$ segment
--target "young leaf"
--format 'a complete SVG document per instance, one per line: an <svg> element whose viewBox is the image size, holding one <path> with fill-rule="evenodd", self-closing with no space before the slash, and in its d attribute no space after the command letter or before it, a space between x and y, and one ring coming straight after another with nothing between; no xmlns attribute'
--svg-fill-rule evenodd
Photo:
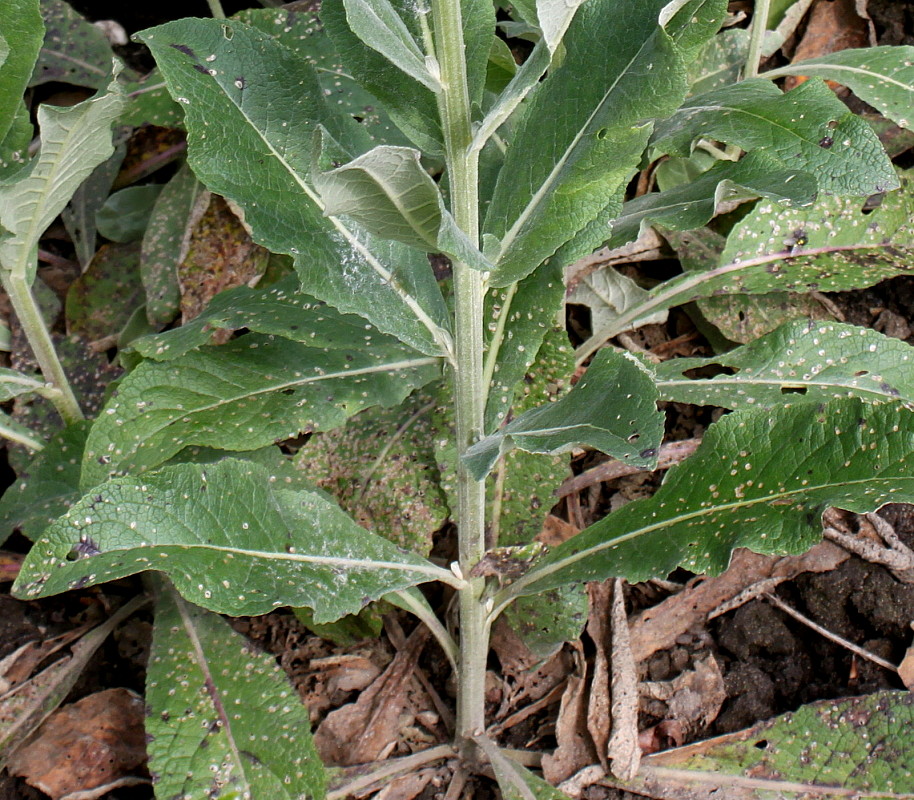
<svg viewBox="0 0 914 800"><path fill-rule="evenodd" d="M910 457L910 443L914 434L914 412L888 404L872 406L856 398L825 403L736 411L710 426L697 453L669 471L663 484L653 497L630 503L549 552L529 572L504 591L500 600L559 587L570 581L591 581L620 575L633 583L668 574L680 565L695 573L718 573L727 567L733 548L742 547L769 554L800 553L821 538L819 518L825 508L832 505L856 512L870 511L887 503L914 501L914 465Z"/></svg>
<svg viewBox="0 0 914 800"><path fill-rule="evenodd" d="M761 77L773 79L788 75L799 75L817 77L838 82L848 87L860 98L901 127L908 128L914 127L912 112L914 108L914 46L884 46L880 47L841 50L818 58L798 62L764 73Z"/></svg>
<svg viewBox="0 0 914 800"><path fill-rule="evenodd" d="M0 545L15 528L30 540L36 540L43 530L66 511L80 496L79 488L80 468L89 423L82 422L56 433L19 475L16 482L5 491L0 501Z"/></svg>
<svg viewBox="0 0 914 800"><path fill-rule="evenodd" d="M254 650L247 640L219 616L187 603L165 582L159 580L152 643L146 681L147 720L146 725L150 771L159 797L199 797L229 792L236 796L298 800L303 797L324 798L327 776L311 739L309 714L273 657Z"/></svg>
<svg viewBox="0 0 914 800"><path fill-rule="evenodd" d="M510 145L484 226L484 253L497 264L491 275L492 286L506 286L523 278L604 211L611 198L619 198L645 147L651 127L644 121L672 112L685 95L687 88L684 66L674 43L656 21L662 3L652 0L593 0L581 6L565 37L566 55L562 65L537 86Z"/></svg>
<svg viewBox="0 0 914 800"><path fill-rule="evenodd" d="M96 221L99 233L106 238L114 242L123 243L133 242L142 239L147 227L151 213L162 188L160 184L148 184L139 186L130 186L115 192L109 196L98 213Z"/></svg>
<svg viewBox="0 0 914 800"><path fill-rule="evenodd" d="M536 5L538 23L543 35L543 39L551 56L555 53L577 10L584 0L537 0Z"/></svg>
<svg viewBox="0 0 914 800"><path fill-rule="evenodd" d="M373 338L363 330L361 337L348 348L315 347L252 333L222 345L163 363L145 362L123 379L116 394L102 411L89 436L84 463L83 487L88 489L114 472L144 470L162 463L186 446L203 445L237 451L255 449L306 431L331 429L365 407L397 405L413 390L439 375L439 359L420 356L386 336Z"/></svg>
<svg viewBox="0 0 914 800"><path fill-rule="evenodd" d="M796 204L807 207L817 195L817 180L812 174L794 169L785 169L780 162L763 151L753 151L737 162L720 161L696 179L663 191L648 193L625 203L620 214L612 223L612 235L606 246L614 248L633 241L650 225L658 225L675 230L689 230L705 225L714 215L723 201L736 198L766 197L788 205Z"/></svg>
<svg viewBox="0 0 914 800"><path fill-rule="evenodd" d="M465 50L468 95L471 104L482 105L490 56L494 41L499 38L494 35L496 22L495 5L487 0L460 0L462 28Z"/></svg>
<svg viewBox="0 0 914 800"><path fill-rule="evenodd" d="M656 408L656 391L648 370L635 358L606 349L598 354L583 377L565 397L525 413L497 431L474 444L466 452L464 460L471 474L479 481L486 476L500 456L515 448L537 453L560 453L582 444L592 446L629 463L653 467L663 433L663 415Z"/></svg>
<svg viewBox="0 0 914 800"><path fill-rule="evenodd" d="M688 155L694 141L703 138L722 141L749 150L761 149L788 168L814 173L822 190L829 193L865 196L897 188L898 183L890 161L876 135L865 121L850 111L821 80L808 80L786 95L765 79L754 79L690 98L674 115L656 126L651 145L663 152Z"/></svg>
<svg viewBox="0 0 914 800"><path fill-rule="evenodd" d="M151 47L173 95L183 103L189 135L189 159L195 173L208 188L238 203L255 240L272 251L297 256L297 266L310 291L345 311L355 312L424 353L437 355L450 349L446 307L426 256L396 243L380 242L352 222L323 216L323 206L317 193L306 179L311 169L311 134L317 125L325 126L336 141L367 144L367 133L348 116L331 109L309 62L259 31L242 24L211 20L185 19L145 32L141 38ZM278 106L285 110L279 117L274 113ZM263 153L252 162L250 153Z"/></svg>
<svg viewBox="0 0 914 800"><path fill-rule="evenodd" d="M96 487L49 528L27 557L14 590L28 597L47 596L80 586L92 585L147 570L166 572L184 598L211 610L234 615L259 615L283 605L313 607L316 622L329 622L359 610L366 603L385 594L436 578L454 584L453 574L363 529L321 493L281 488L273 483L270 471L260 465L228 458L215 464L177 464L137 478L116 478Z"/></svg>
<svg viewBox="0 0 914 800"><path fill-rule="evenodd" d="M486 271L493 268L458 227L445 207L437 186L420 163L421 154L416 149L381 145L345 164L324 172L319 167L325 131L315 134L315 153L312 179L324 205L324 213L329 216L348 215L377 236L398 241L424 251L443 252L479 270Z"/></svg>
<svg viewBox="0 0 914 800"><path fill-rule="evenodd" d="M603 342L620 332L638 326L656 312L705 297L727 294L762 294L785 291L839 291L870 286L882 280L912 270L908 253L914 246L909 220L914 216L914 196L909 175L901 174L902 190L886 195L878 209L870 210L860 201L850 198L826 197L807 208L787 208L771 202L762 202L733 228L722 253L710 250L707 255L708 269L691 270L656 287L645 301L629 309L605 328L596 332L578 351L579 361L594 352ZM686 247L691 235L682 233L677 239Z"/></svg>
<svg viewBox="0 0 914 800"><path fill-rule="evenodd" d="M870 329L833 322L796 320L749 344L710 358L673 359L655 366L656 383L662 398L670 401L722 406L733 409L755 406L771 407L784 402L822 402L832 398L855 396L871 402L902 402L914 409L914 381L911 366L914 362L914 347ZM684 377L689 369L720 365L733 373L700 380Z"/></svg>
<svg viewBox="0 0 914 800"><path fill-rule="evenodd" d="M440 88L439 80L428 71L424 55L389 0L343 0L348 24L350 28L362 42L378 52L407 75L415 79L434 92L438 92Z"/></svg>
<svg viewBox="0 0 914 800"><path fill-rule="evenodd" d="M44 25L39 9L39 0L10 0L5 5L4 13L0 22L0 143L6 138L20 109L22 99L44 38Z"/></svg>
<svg viewBox="0 0 914 800"><path fill-rule="evenodd" d="M489 759L504 800L563 800L568 796L508 757L489 739L479 736L476 740Z"/></svg>
<svg viewBox="0 0 914 800"><path fill-rule="evenodd" d="M111 81L108 93L68 108L60 108L43 105L38 108L38 121L41 133L41 149L39 155L24 169L16 175L16 180L0 186L0 226L10 233L0 237L0 262L4 270L31 284L37 266L34 253L39 238L59 214L78 187L113 151L111 125L117 119L124 102L117 81Z"/></svg>
<svg viewBox="0 0 914 800"><path fill-rule="evenodd" d="M632 279L612 268L608 267L588 274L578 283L568 296L567 301L572 304L581 304L590 308L592 329L597 331L612 328L618 318L632 308L638 307L649 299L650 293L641 287ZM663 324L668 316L666 309L661 309L652 315L641 320L641 324Z"/></svg>
<svg viewBox="0 0 914 800"><path fill-rule="evenodd" d="M485 412L485 432L492 432L504 421L514 399L516 388L522 381L536 358L545 337L555 322L563 306L564 286L562 274L564 261L557 259L550 259L523 280L507 288L491 290L487 299L486 314L488 320L485 383L490 387Z"/></svg>
<svg viewBox="0 0 914 800"><path fill-rule="evenodd" d="M747 798L777 797L843 796L901 798L914 795L914 759L908 743L909 730L914 723L914 697L910 692L882 691L867 696L815 702L739 732L648 756L642 763L642 771L628 788L651 795L664 790L672 780L690 787L690 796L714 796L746 781Z"/></svg>
<svg viewBox="0 0 914 800"><path fill-rule="evenodd" d="M420 82L406 79L401 71L379 53L366 45L350 29L342 0L328 0L321 4L321 19L341 59L345 72L380 100L387 113L419 149L431 156L443 153L442 135L435 94ZM413 36L418 27L418 7L414 4L398 3L400 20L404 19ZM413 11L408 16L404 9L411 7Z"/></svg>

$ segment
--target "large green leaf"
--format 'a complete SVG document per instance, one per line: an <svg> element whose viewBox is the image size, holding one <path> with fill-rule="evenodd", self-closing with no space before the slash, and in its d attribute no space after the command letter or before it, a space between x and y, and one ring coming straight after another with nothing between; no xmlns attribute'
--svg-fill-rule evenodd
<svg viewBox="0 0 914 800"><path fill-rule="evenodd" d="M402 72L379 53L364 44L350 28L342 0L328 0L321 4L321 19L341 59L345 72L380 100L392 119L420 150L429 154L440 154L444 151L435 94L420 83L405 78ZM418 5L398 1L395 6L414 37L418 26ZM410 8L412 13L406 13L406 8Z"/></svg>
<svg viewBox="0 0 914 800"><path fill-rule="evenodd" d="M22 98L28 83L44 37L44 26L39 7L39 0L9 0L0 19L0 141L4 140L11 127L21 105Z"/></svg>
<svg viewBox="0 0 914 800"><path fill-rule="evenodd" d="M617 575L634 582L665 576L680 565L695 573L717 573L726 568L733 548L746 547L761 553L779 554L800 553L821 538L820 514L830 505L857 512L871 511L889 502L914 501L914 462L910 457L914 433L914 412L889 404L873 406L855 398L812 404L732 412L709 428L698 451L685 462L669 470L662 486L652 497L630 503L549 552L497 600L538 592L576 581L602 580Z"/></svg>
<svg viewBox="0 0 914 800"><path fill-rule="evenodd" d="M688 155L694 141L700 138L722 141L749 150L760 149L781 161L784 167L814 173L822 190L829 193L864 196L897 188L898 183L890 161L876 135L865 121L850 111L821 80L808 80L786 95L765 79L755 79L709 92L687 100L676 114L656 126L651 144L662 151Z"/></svg>
<svg viewBox="0 0 914 800"><path fill-rule="evenodd" d="M41 10L46 26L45 37L29 85L34 86L53 81L98 89L103 89L110 79L113 55L110 44L102 31L90 23L63 0L41 0ZM15 15L15 11L9 11L9 16Z"/></svg>
<svg viewBox="0 0 914 800"><path fill-rule="evenodd" d="M848 87L860 98L901 127L914 128L914 46L885 46L879 47L843 50L817 58L801 61L764 73L762 77L772 79L788 75L814 76L840 83Z"/></svg>
<svg viewBox="0 0 914 800"><path fill-rule="evenodd" d="M165 581L159 582L152 642L146 680L148 765L159 797L231 796L299 800L305 796L317 800L325 796L326 774L312 741L308 712L273 657L257 651L221 617L185 602Z"/></svg>
<svg viewBox="0 0 914 800"><path fill-rule="evenodd" d="M491 278L492 286L506 286L524 277L600 214L614 198L621 201L621 192L640 159L651 129L645 120L671 113L686 94L687 86L684 67L674 43L656 21L663 3L658 0L591 0L580 7L563 41L567 51L562 66L550 73L530 95L525 114L510 144L484 227L484 253L497 264Z"/></svg>
<svg viewBox="0 0 914 800"><path fill-rule="evenodd" d="M13 590L25 597L46 596L148 570L166 572L184 598L212 610L235 615L261 615L281 605L313 607L316 622L329 622L359 610L367 602L385 594L437 578L454 584L453 574L361 528L322 493L284 488L264 466L228 458L215 464L181 464L162 468L141 477L116 478L96 487L45 531L26 559Z"/></svg>
<svg viewBox="0 0 914 800"><path fill-rule="evenodd" d="M581 360L615 334L643 324L657 312L705 297L734 294L765 294L773 292L840 291L870 286L884 279L911 271L914 234L910 221L914 216L914 196L909 175L901 174L901 190L888 194L877 209L871 209L858 199L833 197L821 198L813 207L789 208L764 200L732 229L722 252L705 247L704 237L697 236L698 249L705 252L706 269L693 269L656 287L644 301L627 309L606 327L598 331L577 351ZM690 234L677 235L679 253L689 246Z"/></svg>
<svg viewBox="0 0 914 800"><path fill-rule="evenodd" d="M832 398L854 396L873 402L903 402L914 409L914 348L904 342L869 329L832 322L796 320L745 346L708 358L673 359L655 366L656 383L662 399L704 405L717 405L732 409L756 406L770 407L785 402L821 402ZM722 366L726 373L707 379L690 379L684 374L690 369Z"/></svg>
<svg viewBox="0 0 914 800"><path fill-rule="evenodd" d="M108 93L68 108L60 108L43 105L38 108L38 121L41 133L41 151L29 165L16 175L16 181L0 185L0 225L9 235L0 235L0 265L14 277L31 284L37 267L35 252L39 238L58 215L79 186L113 151L111 127L121 110L124 102L118 84L113 80Z"/></svg>
<svg viewBox="0 0 914 800"><path fill-rule="evenodd" d="M377 240L350 220L323 217L323 204L307 178L311 170L311 136L317 125L323 125L337 142L369 142L367 133L345 113L332 109L309 61L263 33L238 22L185 19L145 32L141 38L151 47L173 95L184 105L191 167L205 185L240 205L255 240L272 251L296 255L297 266L311 293L344 310L361 314L384 332L393 334L426 354L440 354L449 348L447 311L426 256L400 244Z"/></svg>
<svg viewBox="0 0 914 800"><path fill-rule="evenodd" d="M558 400L527 412L469 448L463 459L473 477L481 481L501 456L515 448L536 453L560 453L582 444L592 446L629 463L652 468L655 463L663 433L663 416L656 406L657 394L649 371L634 357L607 349L598 354L583 377L568 394Z"/></svg>
<svg viewBox="0 0 914 800"><path fill-rule="evenodd" d="M165 363L145 362L123 379L115 395L102 411L88 438L82 486L88 488L115 472L147 469L164 462L187 445L205 445L234 451L251 450L308 431L327 430L342 424L348 417L371 405L391 406L399 403L413 390L440 374L439 359L420 356L387 337L373 338L363 331L363 337L350 348L315 347L254 333Z"/></svg>
<svg viewBox="0 0 914 800"><path fill-rule="evenodd" d="M343 0L347 21L351 30L364 43L382 55L405 74L419 82L432 91L437 92L441 89L438 79L430 73L426 64L424 54L394 7L389 0Z"/></svg>

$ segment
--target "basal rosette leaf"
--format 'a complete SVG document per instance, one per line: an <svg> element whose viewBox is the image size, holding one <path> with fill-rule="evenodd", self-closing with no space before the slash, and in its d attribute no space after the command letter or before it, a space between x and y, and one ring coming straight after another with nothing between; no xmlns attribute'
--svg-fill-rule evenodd
<svg viewBox="0 0 914 800"><path fill-rule="evenodd" d="M144 362L125 377L93 426L88 439L81 483L86 490L114 473L145 470L163 463L186 446L201 445L236 451L252 450L306 431L328 430L343 423L348 417L371 405L391 406L399 403L414 389L434 379L440 372L439 359L417 355L407 347L383 336L365 339L352 349L315 347L259 334L249 334L221 346L190 353L167 363Z"/></svg>
<svg viewBox="0 0 914 800"><path fill-rule="evenodd" d="M566 396L527 412L470 447L464 456L464 463L478 481L487 475L499 457L516 448L535 453L562 453L577 445L590 445L629 463L650 467L654 466L663 432L663 416L656 406L657 394L649 371L634 357L607 349L598 354L583 377Z"/></svg>
<svg viewBox="0 0 914 800"><path fill-rule="evenodd" d="M656 125L651 144L660 151L687 156L695 140L702 138L734 144L748 151L759 149L781 161L785 167L815 174L823 192L864 196L897 188L898 184L891 163L876 135L865 121L849 111L826 85L818 79L808 81L786 94L765 79L753 79L688 99L673 116Z"/></svg>
<svg viewBox="0 0 914 800"><path fill-rule="evenodd" d="M512 138L483 230L484 253L496 264L490 284L504 287L524 277L600 214L613 196L619 196L641 157L650 132L650 119L672 113L687 91L685 70L676 45L656 21L663 3L640 0L592 0L580 7L564 39L566 54L562 66L549 74L531 93L524 116Z"/></svg>
<svg viewBox="0 0 914 800"><path fill-rule="evenodd" d="M150 771L159 797L200 797L223 791L239 796L295 800L325 797L326 773L313 744L308 713L273 656L255 651L247 640L218 615L188 603L165 581L157 581L155 621L146 682L146 726Z"/></svg>
<svg viewBox="0 0 914 800"><path fill-rule="evenodd" d="M727 407L732 409L759 406L769 407L785 402L823 402L833 398L854 396L872 402L901 402L914 409L914 347L870 329L834 322L795 320L744 346L709 358L671 359L654 367L657 387L663 400ZM708 379L691 379L685 376L686 371L710 366L723 367L731 374L720 374Z"/></svg>
<svg viewBox="0 0 914 800"><path fill-rule="evenodd" d="M14 590L24 597L45 596L150 570L166 572L184 598L211 610L234 615L258 615L283 605L312 607L317 622L329 622L359 610L366 603L385 594L437 578L454 583L454 575L360 527L321 492L282 488L265 466L227 458L214 464L181 464L164 467L141 477L114 478L96 487L46 530L26 559Z"/></svg>
<svg viewBox="0 0 914 800"><path fill-rule="evenodd" d="M910 128L914 125L914 47L903 45L841 50L821 57L793 63L784 67L763 73L762 78L773 79L787 75L799 75L817 77L837 82L848 87L860 98L901 127Z"/></svg>
<svg viewBox="0 0 914 800"><path fill-rule="evenodd" d="M331 107L308 59L258 30L238 22L184 19L142 33L142 40L151 47L171 92L183 106L188 132L189 161L196 174L207 187L238 204L256 242L275 252L292 254L309 291L345 311L357 312L379 328L427 354L440 354L450 347L447 309L425 256L398 243L380 241L349 219L325 218L323 204L308 178L311 171L311 136L319 124L342 146L360 151L370 148L370 136L348 114Z"/></svg>
<svg viewBox="0 0 914 800"><path fill-rule="evenodd" d="M546 554L530 571L502 593L500 600L563 586L566 582L600 580L620 575L633 583L666 575L680 565L696 573L718 573L727 567L733 548L742 547L769 554L800 553L821 538L820 514L830 505L857 512L871 511L889 502L910 502L914 497L914 464L909 456L914 442L914 412L891 404L869 405L856 398L822 403L732 412L709 428L697 453L685 462L669 470L662 486L651 498L630 503Z"/></svg>

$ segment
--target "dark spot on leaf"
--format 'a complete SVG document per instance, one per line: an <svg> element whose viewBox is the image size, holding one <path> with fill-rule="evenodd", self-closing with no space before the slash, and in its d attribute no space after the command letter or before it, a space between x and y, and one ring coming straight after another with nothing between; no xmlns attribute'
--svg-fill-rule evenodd
<svg viewBox="0 0 914 800"><path fill-rule="evenodd" d="M655 448L648 448L643 450L638 454L642 458L651 458L655 456L657 452Z"/></svg>
<svg viewBox="0 0 914 800"><path fill-rule="evenodd" d="M69 588L72 590L76 590L84 588L89 582L89 576L84 576L69 584Z"/></svg>
<svg viewBox="0 0 914 800"><path fill-rule="evenodd" d="M179 51L183 53L196 61L200 61L199 60L193 50L189 46L178 44L171 44L170 46Z"/></svg>
<svg viewBox="0 0 914 800"><path fill-rule="evenodd" d="M166 722L170 720L170 712L166 710L161 712L160 716L161 720Z"/></svg>
<svg viewBox="0 0 914 800"><path fill-rule="evenodd" d="M244 77L240 76L235 78L235 84L238 88L242 90L246 88L246 81Z"/></svg>
<svg viewBox="0 0 914 800"><path fill-rule="evenodd" d="M192 64L193 68L202 74L209 75L209 72L207 68L199 64Z"/></svg>
<svg viewBox="0 0 914 800"><path fill-rule="evenodd" d="M263 765L261 761L257 756L250 752L245 750L239 750L239 754L253 764L258 766Z"/></svg>
<svg viewBox="0 0 914 800"><path fill-rule="evenodd" d="M899 396L900 394L899 390L886 383L882 383L880 386L881 390L893 396Z"/></svg>
<svg viewBox="0 0 914 800"><path fill-rule="evenodd" d="M831 148L834 142L833 138L830 136L825 136L818 142L819 146L825 149Z"/></svg>
<svg viewBox="0 0 914 800"><path fill-rule="evenodd" d="M293 395L295 392L295 390L291 388L288 388L281 391L281 394L288 396L289 395Z"/></svg>
<svg viewBox="0 0 914 800"><path fill-rule="evenodd" d="M869 374L869 370L861 370L854 373L854 377L861 377L866 375Z"/></svg>

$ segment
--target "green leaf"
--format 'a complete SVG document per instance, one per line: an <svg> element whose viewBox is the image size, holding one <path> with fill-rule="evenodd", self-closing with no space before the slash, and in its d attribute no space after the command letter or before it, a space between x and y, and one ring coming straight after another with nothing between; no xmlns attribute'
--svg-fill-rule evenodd
<svg viewBox="0 0 914 800"><path fill-rule="evenodd" d="M140 247L138 241L130 244L108 244L99 249L86 270L71 284L66 297L66 317L68 331L89 341L96 341L120 332L143 301L143 289L140 279Z"/></svg>
<svg viewBox="0 0 914 800"><path fill-rule="evenodd" d="M183 128L183 108L172 98L158 69L155 69L143 78L124 82L124 90L127 100L127 105L119 120L122 125L133 127L139 127L143 125L153 125L170 128Z"/></svg>
<svg viewBox="0 0 914 800"><path fill-rule="evenodd" d="M746 781L746 798L779 797L840 796L905 798L914 795L914 761L908 735L914 720L914 696L910 692L880 691L868 696L816 702L744 730L704 742L652 755L642 762L642 769L629 788L651 794L668 786L674 772L676 782L713 795Z"/></svg>
<svg viewBox="0 0 914 800"><path fill-rule="evenodd" d="M461 17L464 41L468 93L471 104L481 105L486 84L490 54L495 40L496 11L494 3L484 0L461 0Z"/></svg>
<svg viewBox="0 0 914 800"><path fill-rule="evenodd" d="M413 552L427 554L432 550L432 538L448 518L448 504L439 484L439 475L433 449L433 430L430 417L435 404L425 392L418 392L394 409L367 409L349 420L344 426L312 438L297 454L296 463L303 476L335 497L343 509L366 528Z"/></svg>
<svg viewBox="0 0 914 800"><path fill-rule="evenodd" d="M564 800L566 795L516 762L512 760L488 739L477 738L476 740L487 756L494 772L504 800Z"/></svg>
<svg viewBox="0 0 914 800"><path fill-rule="evenodd" d="M317 124L324 125L337 142L368 136L349 116L331 110L310 63L269 37L242 24L207 20L185 19L145 32L141 38L150 46L174 96L184 105L189 137L189 162L204 185L239 204L255 241L274 252L292 254L309 291L345 311L359 313L385 333L391 333L426 354L441 354L450 348L446 307L426 256L397 243L378 241L350 220L324 219L322 202L306 179L311 169L311 136ZM232 32L230 40L223 32L223 27ZM277 117L275 110L280 106L285 112Z"/></svg>
<svg viewBox="0 0 914 800"><path fill-rule="evenodd" d="M487 474L500 456L515 448L538 453L560 453L582 444L591 446L629 463L652 468L655 463L663 431L663 415L656 408L656 391L648 370L636 359L627 354L604 350L593 361L584 376L566 396L554 402L527 412L497 431L474 444L465 452L464 461L471 474L479 481Z"/></svg>
<svg viewBox="0 0 914 800"><path fill-rule="evenodd" d="M159 797L245 796L293 800L325 797L326 774L312 741L308 712L271 654L255 651L247 640L219 616L187 603L162 581L158 587L153 638L146 680L147 732L150 771Z"/></svg>
<svg viewBox="0 0 914 800"><path fill-rule="evenodd" d="M640 159L651 129L646 120L671 113L685 95L687 87L683 63L671 39L656 21L662 3L657 0L592 0L581 6L565 37L566 56L560 68L553 71L531 92L523 119L511 141L484 227L484 252L497 265L491 276L492 286L506 286L522 278L597 217L613 200L619 202L625 185Z"/></svg>
<svg viewBox="0 0 914 800"><path fill-rule="evenodd" d="M722 141L749 150L761 149L788 168L814 173L822 190L829 193L865 196L897 188L898 184L890 161L872 129L846 107L821 80L808 80L786 95L765 79L754 79L688 99L674 115L656 126L651 145L664 152L688 155L694 141L700 138Z"/></svg>
<svg viewBox="0 0 914 800"><path fill-rule="evenodd" d="M40 13L38 0L10 0L5 4L3 16L0 20L0 142L6 138L21 107L21 102L44 38L44 24Z"/></svg>
<svg viewBox="0 0 914 800"><path fill-rule="evenodd" d="M620 575L632 583L666 575L680 565L693 572L717 574L727 567L733 548L744 547L766 554L801 553L821 537L820 514L830 505L856 512L871 511L889 502L910 502L914 497L914 463L909 456L914 432L914 412L894 405L869 405L856 398L830 402L732 412L709 428L696 455L668 471L663 484L652 497L630 503L546 554L530 571L504 592L504 598L556 588L572 581L591 581Z"/></svg>
<svg viewBox="0 0 914 800"><path fill-rule="evenodd" d="M349 27L361 41L381 54L404 73L421 83L433 92L437 92L441 89L438 79L429 72L425 56L393 6L388 0L343 0Z"/></svg>
<svg viewBox="0 0 914 800"><path fill-rule="evenodd" d="M41 0L41 12L45 22L46 30L39 57L28 86L34 86L53 81L102 90L111 79L113 53L104 33L81 16L67 3L62 0Z"/></svg>
<svg viewBox="0 0 914 800"><path fill-rule="evenodd" d="M420 150L431 155L443 154L442 135L435 94L419 82L404 79L403 73L383 56L363 43L350 29L342 0L329 0L321 4L321 18L342 62L345 72L379 100L386 111L398 126ZM405 21L414 37L418 27L415 5L400 1L397 5L400 19ZM407 8L413 8L413 13L405 12Z"/></svg>
<svg viewBox="0 0 914 800"><path fill-rule="evenodd" d="M383 538L365 531L321 493L283 488L265 467L229 458L214 464L179 464L148 473L139 481L134 477L116 478L96 487L46 530L26 559L13 590L26 597L47 596L80 586L92 585L150 569L166 573L184 598L218 612L236 615L259 615L283 605L313 607L317 622L329 622L360 610L364 604L389 592L437 578L454 584L454 575L418 556L401 550Z"/></svg>
<svg viewBox="0 0 914 800"><path fill-rule="evenodd" d="M20 395L47 389L47 383L17 370L6 368L0 368L0 402L6 402Z"/></svg>
<svg viewBox="0 0 914 800"><path fill-rule="evenodd" d="M108 93L69 108L39 106L38 119L42 141L40 153L27 167L17 174L14 182L0 185L0 225L13 235L0 238L0 262L5 270L31 284L34 277L36 266L35 252L39 238L58 215L79 186L113 151L111 125L117 118L123 105L123 99L116 82L111 82Z"/></svg>
<svg viewBox="0 0 914 800"><path fill-rule="evenodd" d="M347 215L379 237L395 240L424 251L443 252L479 270L487 271L492 267L456 224L445 206L437 186L420 162L421 153L412 148L381 145L345 164L323 172L319 166L323 146L322 135L315 134L315 153L312 179L324 205L324 213L329 216Z"/></svg>
<svg viewBox="0 0 914 800"><path fill-rule="evenodd" d="M728 4L726 0L675 0L665 5L660 14L660 22L682 52L684 59L687 63L692 62L719 30L726 19Z"/></svg>
<svg viewBox="0 0 914 800"><path fill-rule="evenodd" d="M514 399L516 389L535 360L545 337L561 314L564 301L563 260L551 259L523 280L509 287L490 291L486 304L486 317L489 321L486 328L485 382L490 387L486 405L484 430L491 433L503 422Z"/></svg>
<svg viewBox="0 0 914 800"><path fill-rule="evenodd" d="M23 102L19 100L18 107L14 109L13 118L5 136L0 142L0 181L5 182L11 181L17 172L23 169L29 162L29 146L34 134L29 111Z"/></svg>
<svg viewBox="0 0 914 800"><path fill-rule="evenodd" d="M97 225L99 233L111 241L122 243L133 242L142 239L147 227L151 213L162 188L161 184L149 184L141 186L132 186L119 190L108 197L97 216Z"/></svg>
<svg viewBox="0 0 914 800"><path fill-rule="evenodd" d="M0 544L15 529L33 541L58 517L80 498L79 488L80 466L89 423L82 422L58 432L48 442L45 448L34 457L26 469L20 473L15 483L7 489L0 500Z"/></svg>
<svg viewBox="0 0 914 800"><path fill-rule="evenodd" d="M713 37L689 66L690 95L699 95L737 82L748 52L749 32L742 28L731 28Z"/></svg>
<svg viewBox="0 0 914 800"><path fill-rule="evenodd" d="M591 311L591 328L597 332L614 326L616 320L630 309L638 307L649 299L650 295L649 291L642 288L632 279L610 267L589 273L581 280L570 293L567 299L568 303L586 305ZM663 324L667 318L667 309L661 309L649 317L645 317L640 320L641 324Z"/></svg>
<svg viewBox="0 0 914 800"><path fill-rule="evenodd" d="M354 118L375 142L407 146L409 140L392 122L379 100L363 88L344 69L341 60L316 11L267 8L241 10L233 17L254 27L288 47L313 64L324 92L334 107Z"/></svg>
<svg viewBox="0 0 914 800"><path fill-rule="evenodd" d="M86 489L106 478L111 472L144 470L162 463L187 445L204 445L235 451L250 450L306 432L332 429L360 410L373 405L392 406L402 401L412 390L434 379L440 372L438 359L420 356L385 336L372 337L363 330L360 340L333 349L306 345L259 334L249 334L225 344L163 363L145 362L124 378L92 428L87 445L83 484Z"/></svg>
<svg viewBox="0 0 914 800"><path fill-rule="evenodd" d="M840 291L870 286L886 278L911 271L910 251L914 248L910 219L914 218L914 196L909 175L901 174L902 190L888 194L874 211L855 198L822 197L813 207L787 208L764 200L733 228L722 253L707 247L702 233L677 235L679 254L695 238L699 250L706 250L706 270L694 269L657 286L643 303L632 307L605 328L595 333L578 351L579 359L594 351L603 342L622 331L637 327L656 312L705 297L732 294L765 294L773 292Z"/></svg>
<svg viewBox="0 0 914 800"><path fill-rule="evenodd" d="M855 95L901 127L914 128L912 113L914 106L914 47L906 45L841 50L821 57L798 62L764 73L761 77L772 79L788 75L798 75L818 77L840 83L851 89Z"/></svg>
<svg viewBox="0 0 914 800"><path fill-rule="evenodd" d="M607 247L614 248L636 240L650 225L658 225L675 230L694 229L706 224L715 214L721 203L737 198L766 197L788 205L795 203L805 206L813 202L817 193L817 180L812 174L794 169L786 169L775 159L770 157L763 151L754 151L737 162L721 161L694 180L660 192L647 193L625 203L620 214L612 223L612 234L607 243Z"/></svg>
<svg viewBox="0 0 914 800"><path fill-rule="evenodd" d="M140 261L140 272L146 296L146 312L149 322L156 326L162 326L172 321L180 311L180 289L177 269L186 248L185 239L191 219L191 213L203 188L186 163L163 188L156 201L143 237Z"/></svg>
<svg viewBox="0 0 914 800"><path fill-rule="evenodd" d="M914 408L914 347L870 329L833 322L796 320L745 346L708 358L673 359L654 366L657 386L663 399L702 405L717 405L732 409L756 406L770 407L785 402L821 402L838 397L858 397L871 402L900 402ZM699 380L686 377L686 371L709 366L723 367L732 373Z"/></svg>
<svg viewBox="0 0 914 800"><path fill-rule="evenodd" d="M561 42L577 10L584 0L537 0L536 5L538 23L543 35L543 39L551 55L555 53Z"/></svg>

